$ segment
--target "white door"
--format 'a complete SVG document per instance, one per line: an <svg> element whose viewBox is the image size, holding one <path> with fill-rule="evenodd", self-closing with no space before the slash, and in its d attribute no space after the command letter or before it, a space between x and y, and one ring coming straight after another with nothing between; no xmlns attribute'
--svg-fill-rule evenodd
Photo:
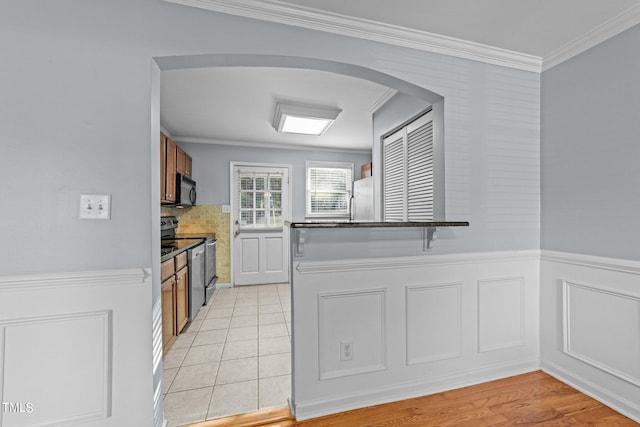
<svg viewBox="0 0 640 427"><path fill-rule="evenodd" d="M287 282L289 278L289 232L283 221L289 220L289 168L285 166L255 165L242 165L232 164L232 214L233 251L232 264L234 285L249 285Z"/></svg>

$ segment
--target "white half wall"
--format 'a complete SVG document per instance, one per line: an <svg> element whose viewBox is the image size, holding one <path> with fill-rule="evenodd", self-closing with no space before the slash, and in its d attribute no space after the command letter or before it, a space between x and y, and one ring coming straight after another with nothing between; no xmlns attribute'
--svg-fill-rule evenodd
<svg viewBox="0 0 640 427"><path fill-rule="evenodd" d="M151 278L148 268L121 270L4 277L0 277L0 390L0 427L57 426L77 425L90 426L153 426L152 376L151 299Z"/></svg>
<svg viewBox="0 0 640 427"><path fill-rule="evenodd" d="M543 250L541 260L540 297L541 315L541 365L543 370L640 423L640 262Z"/></svg>
<svg viewBox="0 0 640 427"><path fill-rule="evenodd" d="M520 251L327 261L299 261L293 263L293 364L294 378L292 405L297 419L301 420L346 410L419 396L539 369L539 251ZM344 343L351 345L351 357L344 357Z"/></svg>

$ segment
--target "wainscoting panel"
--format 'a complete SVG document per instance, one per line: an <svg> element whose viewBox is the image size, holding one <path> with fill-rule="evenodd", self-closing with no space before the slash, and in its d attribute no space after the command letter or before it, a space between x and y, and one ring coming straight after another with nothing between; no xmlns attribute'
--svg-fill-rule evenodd
<svg viewBox="0 0 640 427"><path fill-rule="evenodd" d="M151 304L151 278L149 270L140 268L114 271L82 272L0 277L0 401L4 403L0 415L0 427L14 427L86 425L105 427L128 425L153 425L154 409L152 384L154 365Z"/></svg>
<svg viewBox="0 0 640 427"><path fill-rule="evenodd" d="M640 387L640 298L625 294L607 291L597 287L577 284L563 281L564 352L589 364ZM612 351L612 349L620 349L625 351Z"/></svg>
<svg viewBox="0 0 640 427"><path fill-rule="evenodd" d="M484 352L524 345L524 277L515 278L509 278L482 280L478 281L478 352Z"/></svg>
<svg viewBox="0 0 640 427"><path fill-rule="evenodd" d="M318 295L319 329L318 334L319 340L320 380L375 371L385 369L385 289L380 289L355 292L325 293ZM343 357L343 347L349 344L351 355L347 358Z"/></svg>
<svg viewBox="0 0 640 427"><path fill-rule="evenodd" d="M111 414L111 375L112 361L111 352L112 314L110 310L101 312L70 314L61 316L28 318L0 323L1 348L5 350L1 356L3 387L3 402L30 402L35 409L30 416L30 424L66 425L104 419ZM8 425L18 424L21 416L20 412L5 412L3 421ZM51 399L51 396L60 396L62 392L64 398ZM55 361L55 366L50 365L49 361Z"/></svg>
<svg viewBox="0 0 640 427"><path fill-rule="evenodd" d="M633 419L640 423L640 262L550 251L543 251L541 258L540 292L541 346L541 365L543 370Z"/></svg>
<svg viewBox="0 0 640 427"><path fill-rule="evenodd" d="M461 327L462 301L461 282L452 284L426 285L411 285L406 287L406 317L407 365L411 365L461 356Z"/></svg>
<svg viewBox="0 0 640 427"><path fill-rule="evenodd" d="M293 379L292 407L299 420L386 402L414 397L539 369L539 305L539 251L481 253L406 257L295 261L292 270L293 333L292 338ZM343 352L345 344L351 345L352 354L345 359ZM480 336L482 352L478 352ZM310 239L304 245L314 245Z"/></svg>

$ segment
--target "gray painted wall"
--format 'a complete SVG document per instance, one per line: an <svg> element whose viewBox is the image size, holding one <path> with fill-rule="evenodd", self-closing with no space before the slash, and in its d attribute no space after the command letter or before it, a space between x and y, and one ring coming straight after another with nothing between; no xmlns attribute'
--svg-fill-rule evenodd
<svg viewBox="0 0 640 427"><path fill-rule="evenodd" d="M193 157L193 169L198 191L198 204L215 205L221 205L230 204L229 192L230 188L230 161L287 164L292 166L292 175L290 179L292 186L292 210L293 220L303 220L305 213L305 164L307 160L322 161L350 162L354 163L354 169L359 176L360 167L371 160L370 154L359 154L340 152L262 148L194 143L178 143L179 146Z"/></svg>
<svg viewBox="0 0 640 427"><path fill-rule="evenodd" d="M640 25L629 30L543 73L542 78L541 188L542 198L542 224L541 245L543 249L571 252L582 254L639 260L640 224L637 219L640 208L640 169L637 164L640 157L640 57L637 53L640 42Z"/></svg>
<svg viewBox="0 0 640 427"><path fill-rule="evenodd" d="M472 221L468 230L442 233L436 251L449 252L539 248L539 106L540 78L537 74L388 45L214 13L155 0L92 2L64 0L53 2L3 2L0 15L0 49L3 53L0 84L0 124L3 219L0 236L5 244L0 247L1 274L91 270L151 266L160 255L157 246L158 188L156 168L158 123L149 119L159 113L150 103L157 80L152 80L153 58L172 57L174 66L186 65L190 55L229 53L285 55L342 62L370 68L431 90L445 97L446 179L447 219ZM80 193L107 193L112 195L112 219L103 223L77 219Z"/></svg>

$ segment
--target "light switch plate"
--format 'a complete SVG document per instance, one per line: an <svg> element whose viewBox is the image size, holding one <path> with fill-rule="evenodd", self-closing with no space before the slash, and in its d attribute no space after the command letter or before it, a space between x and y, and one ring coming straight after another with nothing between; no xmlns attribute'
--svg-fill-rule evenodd
<svg viewBox="0 0 640 427"><path fill-rule="evenodd" d="M231 206L229 205L222 205L222 213L227 214L229 214L231 211Z"/></svg>
<svg viewBox="0 0 640 427"><path fill-rule="evenodd" d="M80 219L101 219L106 220L110 219L110 205L111 195L80 195Z"/></svg>

